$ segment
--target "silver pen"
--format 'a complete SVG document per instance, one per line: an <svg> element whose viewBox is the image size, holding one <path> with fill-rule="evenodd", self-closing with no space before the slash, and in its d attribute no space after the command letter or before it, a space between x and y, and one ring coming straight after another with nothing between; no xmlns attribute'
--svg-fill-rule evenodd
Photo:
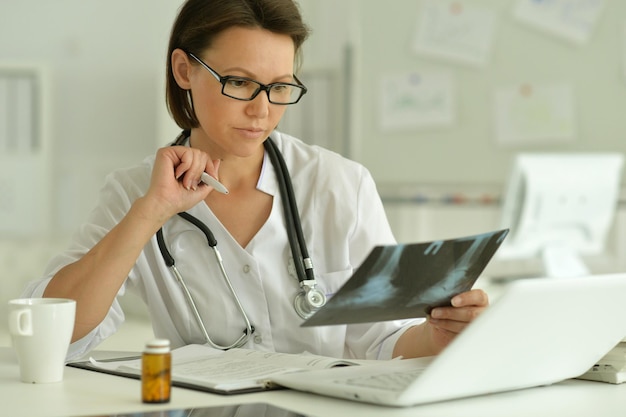
<svg viewBox="0 0 626 417"><path fill-rule="evenodd" d="M201 181L206 184L212 187L217 191L223 194L228 194L229 192L227 188L216 179L210 175L205 172L202 172L201 177Z"/></svg>

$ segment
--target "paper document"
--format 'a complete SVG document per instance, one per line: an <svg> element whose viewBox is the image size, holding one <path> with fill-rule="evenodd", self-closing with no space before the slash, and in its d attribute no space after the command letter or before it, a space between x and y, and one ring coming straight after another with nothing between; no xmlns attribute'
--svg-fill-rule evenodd
<svg viewBox="0 0 626 417"><path fill-rule="evenodd" d="M223 394L231 394L257 391L274 388L270 377L283 373L330 368L337 366L360 365L370 363L381 363L381 361L355 360L338 359L305 353L301 354L290 354L243 349L217 350L205 345L189 345L172 350L172 385ZM70 363L70 366L139 379L141 375L141 358L131 359L99 361L90 357L90 360Z"/></svg>

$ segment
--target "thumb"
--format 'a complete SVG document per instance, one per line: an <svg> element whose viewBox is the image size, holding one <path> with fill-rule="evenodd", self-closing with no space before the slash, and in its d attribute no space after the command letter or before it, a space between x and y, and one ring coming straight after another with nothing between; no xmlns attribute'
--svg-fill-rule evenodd
<svg viewBox="0 0 626 417"><path fill-rule="evenodd" d="M217 175L219 170L219 168L221 164L221 159L216 159L212 161L214 169L216 176L214 177L219 178Z"/></svg>

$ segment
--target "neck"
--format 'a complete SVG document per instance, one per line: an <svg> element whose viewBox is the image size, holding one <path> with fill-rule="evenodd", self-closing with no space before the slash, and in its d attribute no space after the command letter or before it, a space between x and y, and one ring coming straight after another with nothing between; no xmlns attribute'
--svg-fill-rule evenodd
<svg viewBox="0 0 626 417"><path fill-rule="evenodd" d="M255 188L261 172L265 150L262 145L257 148L252 155L241 156L226 152L221 148L213 145L210 141L206 141L196 138L192 135L190 139L190 146L208 153L213 160L219 159L221 161L218 174L220 182L224 184L230 191L237 189L246 189Z"/></svg>
<svg viewBox="0 0 626 417"><path fill-rule="evenodd" d="M229 189L256 188L261 172L263 161L264 149L262 146L253 156L249 156L244 158L232 156L227 156L221 160L219 172L220 181Z"/></svg>

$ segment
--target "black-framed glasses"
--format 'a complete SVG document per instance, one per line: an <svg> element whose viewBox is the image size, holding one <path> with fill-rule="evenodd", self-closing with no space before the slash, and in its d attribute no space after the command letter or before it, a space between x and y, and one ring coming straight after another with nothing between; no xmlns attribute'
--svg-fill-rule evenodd
<svg viewBox="0 0 626 417"><path fill-rule="evenodd" d="M192 53L186 53L195 60L214 76L222 85L222 94L231 98L244 101L252 101L262 91L266 92L270 103L281 105L288 105L297 103L308 90L294 74L294 79L298 84L280 82L268 84L264 84L250 78L238 76L222 76L199 58Z"/></svg>

